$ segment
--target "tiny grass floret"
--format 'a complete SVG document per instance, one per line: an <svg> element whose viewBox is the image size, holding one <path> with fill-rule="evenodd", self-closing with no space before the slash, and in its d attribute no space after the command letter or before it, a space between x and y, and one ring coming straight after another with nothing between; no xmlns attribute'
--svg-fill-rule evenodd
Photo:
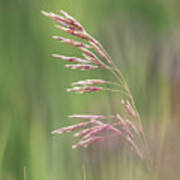
<svg viewBox="0 0 180 180"><path fill-rule="evenodd" d="M87 60L81 59L82 58L73 57L69 57L62 55L56 54L51 55L55 58L63 59L63 60L76 63L86 63L84 64L89 63L91 63Z"/></svg>
<svg viewBox="0 0 180 180"><path fill-rule="evenodd" d="M100 68L99 67L94 65L86 64L66 64L65 67L67 68L74 69L78 69L83 71L88 70L92 70Z"/></svg>

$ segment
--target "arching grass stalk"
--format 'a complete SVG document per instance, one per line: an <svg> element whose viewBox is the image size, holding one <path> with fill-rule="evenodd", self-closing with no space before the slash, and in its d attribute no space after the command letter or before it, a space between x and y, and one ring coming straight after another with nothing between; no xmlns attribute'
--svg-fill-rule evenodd
<svg viewBox="0 0 180 180"><path fill-rule="evenodd" d="M120 93L124 97L121 101L123 108L128 112L124 114L118 114L113 115L109 116L99 115L72 115L68 117L72 118L85 120L83 122L74 124L74 125L58 129L52 132L54 134L60 134L77 130L80 130L73 135L76 137L81 137L78 143L72 146L73 149L80 147L87 147L95 142L104 141L110 138L106 137L118 137L125 140L130 147L141 159L145 159L146 142L139 113L136 108L134 99L126 81L123 75L114 63L109 55L100 43L88 33L85 29L78 21L68 14L65 11L61 10L61 16L50 12L41 11L43 12L41 13L50 18L59 24L59 25L55 27L84 41L82 42L71 39L66 38L59 36L53 36L53 38L63 43L68 44L77 48L82 52L82 57L70 57L62 55L57 54L53 54L53 57L65 60L66 61L71 63L64 66L71 69L83 70L82 71L101 69L108 71L114 75L115 81L112 82L108 80L98 79L91 79L83 80L76 82L72 83L72 88L67 89L68 92L85 93L89 93L105 91L116 92ZM111 119L112 118L116 121L112 123L105 123L103 119ZM110 88L106 88L101 85L106 84L113 86Z"/></svg>

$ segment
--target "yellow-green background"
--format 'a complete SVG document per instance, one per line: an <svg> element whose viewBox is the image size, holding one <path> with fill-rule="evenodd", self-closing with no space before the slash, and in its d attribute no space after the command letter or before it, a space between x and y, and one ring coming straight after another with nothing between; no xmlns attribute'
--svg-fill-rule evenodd
<svg viewBox="0 0 180 180"><path fill-rule="evenodd" d="M24 165L26 168L28 180L80 180L84 179L93 180L119 180L170 179L177 180L180 176L178 169L180 165L180 148L178 140L178 128L178 108L178 90L180 79L178 79L180 50L179 40L180 0L69 0L0 0L0 180L22 180ZM82 23L90 33L100 40L124 74L134 95L136 103L142 117L144 126L151 146L151 157L155 164L153 171L149 173L137 159L125 157L116 151L111 151L108 158L103 156L98 148L91 153L81 149L73 151L70 146L76 142L70 135L52 136L50 131L72 123L77 120L69 120L66 115L77 113L109 113L118 111L120 97L111 94L75 95L66 93L65 89L74 81L86 78L111 78L108 74L100 71L92 72L85 72L71 71L64 68L64 62L55 60L51 56L53 52L70 55L79 55L78 51L71 47L52 40L51 36L55 34L66 34L58 31L54 28L54 23L40 13L41 9L58 13L60 9L67 11Z"/></svg>

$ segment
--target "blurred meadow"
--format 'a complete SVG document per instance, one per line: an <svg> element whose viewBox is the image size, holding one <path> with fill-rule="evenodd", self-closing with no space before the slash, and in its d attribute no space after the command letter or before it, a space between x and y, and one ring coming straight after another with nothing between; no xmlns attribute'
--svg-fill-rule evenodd
<svg viewBox="0 0 180 180"><path fill-rule="evenodd" d="M24 180L24 167L26 167L27 180L147 180L176 180L180 179L180 101L180 0L65 0L18 0L14 1L0 0L0 117L0 180ZM51 53L61 53L70 56L80 54L77 50L52 39L51 35L66 34L54 28L54 23L40 13L42 9L58 13L60 9L67 11L84 25L90 34L94 36L102 43L122 72L127 80L131 89L142 118L145 131L149 144L149 158L152 166L151 171L141 162L123 149L120 144L114 149L101 147L93 145L87 149L72 150L71 146L77 141L70 135L55 136L50 133L55 129L72 124L75 120L68 119L66 115L88 113L99 114L118 113L120 104L120 95L108 93L99 93L83 95L68 94L65 90L72 82L90 77L111 79L108 74L98 70L91 72L70 71L64 67L64 62L51 57Z"/></svg>

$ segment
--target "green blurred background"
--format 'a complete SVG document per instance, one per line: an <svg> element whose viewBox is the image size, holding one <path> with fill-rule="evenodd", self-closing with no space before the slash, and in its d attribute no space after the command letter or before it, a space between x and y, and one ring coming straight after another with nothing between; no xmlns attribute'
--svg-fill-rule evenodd
<svg viewBox="0 0 180 180"><path fill-rule="evenodd" d="M179 117L180 97L180 22L180 0L66 0L18 0L14 1L0 0L0 130L0 180L24 180L23 170L25 165L27 173L27 180L81 180L85 179L92 180L120 180L171 179L175 180L180 178L180 149L179 136L180 121ZM64 62L55 60L51 57L51 53L59 53L69 55L80 55L77 50L53 40L51 36L57 34L64 34L54 29L54 23L47 18L42 16L40 10L52 11L58 13L61 8L80 21L90 33L100 40L124 74L131 88L141 115L150 146L150 156L153 163L153 169L150 173L138 160L127 156L116 150L102 153L102 149L95 146L87 150L78 150L72 151L71 145L76 142L71 135L59 136L51 136L51 131L66 125L72 124L74 120L69 120L66 115L77 113L92 113L96 114L118 112L120 97L109 94L75 95L66 93L65 88L69 87L71 82L91 77L111 79L108 74L100 71L95 72L87 72L70 71L64 68Z"/></svg>

